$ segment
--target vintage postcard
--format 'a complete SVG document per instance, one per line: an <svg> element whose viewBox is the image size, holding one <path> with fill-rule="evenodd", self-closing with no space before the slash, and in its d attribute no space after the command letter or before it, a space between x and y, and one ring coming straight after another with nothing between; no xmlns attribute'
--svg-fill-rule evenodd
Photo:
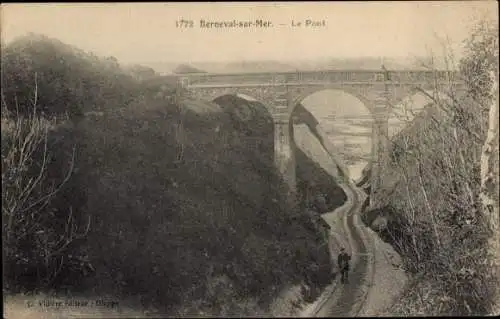
<svg viewBox="0 0 500 319"><path fill-rule="evenodd" d="M1 4L2 223L4 318L325 317L392 316L454 316L500 314L500 283L498 79L498 10L496 1L301 2L95 3Z"/></svg>

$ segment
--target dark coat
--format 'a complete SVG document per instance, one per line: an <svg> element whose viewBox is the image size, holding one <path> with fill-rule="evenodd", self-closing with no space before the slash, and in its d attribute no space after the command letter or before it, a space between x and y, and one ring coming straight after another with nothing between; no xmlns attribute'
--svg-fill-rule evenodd
<svg viewBox="0 0 500 319"><path fill-rule="evenodd" d="M349 268L349 262L351 258L346 252L343 252L339 254L338 259L338 265L340 269L344 269L348 270Z"/></svg>

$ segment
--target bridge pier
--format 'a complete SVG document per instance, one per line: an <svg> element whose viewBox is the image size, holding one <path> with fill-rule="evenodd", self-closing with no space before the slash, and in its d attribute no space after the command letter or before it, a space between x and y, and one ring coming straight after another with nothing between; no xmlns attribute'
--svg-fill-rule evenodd
<svg viewBox="0 0 500 319"><path fill-rule="evenodd" d="M291 193L295 194L296 190L296 170L295 153L293 149L293 144L291 140L290 124L290 120L288 115L285 114L280 116L274 116L274 144L275 164L282 176L286 184L289 186Z"/></svg>
<svg viewBox="0 0 500 319"><path fill-rule="evenodd" d="M369 207L372 209L376 207L380 202L380 188L383 183L383 178L382 174L387 163L389 155L389 145L388 122L390 106L387 99L377 104L374 109L374 119L372 131L372 162L370 182L370 198Z"/></svg>

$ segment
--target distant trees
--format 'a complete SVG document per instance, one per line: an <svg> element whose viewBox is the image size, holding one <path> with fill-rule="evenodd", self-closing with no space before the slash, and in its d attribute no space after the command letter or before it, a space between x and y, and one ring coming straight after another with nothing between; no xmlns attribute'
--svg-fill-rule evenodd
<svg viewBox="0 0 500 319"><path fill-rule="evenodd" d="M158 75L154 69L152 68L137 64L133 64L135 65L130 66L126 69L134 78L140 81L151 79L157 76Z"/></svg>
<svg viewBox="0 0 500 319"><path fill-rule="evenodd" d="M178 66L173 70L173 73L179 74L194 73L206 73L206 71L201 70L189 65L185 64L182 64Z"/></svg>

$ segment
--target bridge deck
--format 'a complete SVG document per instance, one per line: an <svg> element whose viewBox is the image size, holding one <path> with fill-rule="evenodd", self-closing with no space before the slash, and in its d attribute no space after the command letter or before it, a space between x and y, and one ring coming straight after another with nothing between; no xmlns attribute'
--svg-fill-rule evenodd
<svg viewBox="0 0 500 319"><path fill-rule="evenodd" d="M175 73L171 75L182 77L185 76L243 76L262 75L264 76L302 74L323 73L349 73L370 74L387 72L393 75L396 74L419 74L428 73L426 74L441 73L458 74L459 70L434 70L426 68L416 69L409 69L392 70L374 69L301 69L281 71L260 71L228 72L209 72L187 73Z"/></svg>
<svg viewBox="0 0 500 319"><path fill-rule="evenodd" d="M274 87L297 86L320 86L343 85L347 86L360 85L381 85L412 86L416 86L416 87L429 84L429 82L423 81L416 82L414 81L406 81L402 82L386 81L375 82L359 81L354 82L352 81L342 81L340 82L324 81L313 82L309 81L305 81L303 82L289 82L277 83L273 82L261 83L216 83L194 84L188 84L187 87L190 88L224 88L247 87ZM439 85L445 85L451 83L447 81L440 81L436 83ZM452 82L458 84L461 82Z"/></svg>

